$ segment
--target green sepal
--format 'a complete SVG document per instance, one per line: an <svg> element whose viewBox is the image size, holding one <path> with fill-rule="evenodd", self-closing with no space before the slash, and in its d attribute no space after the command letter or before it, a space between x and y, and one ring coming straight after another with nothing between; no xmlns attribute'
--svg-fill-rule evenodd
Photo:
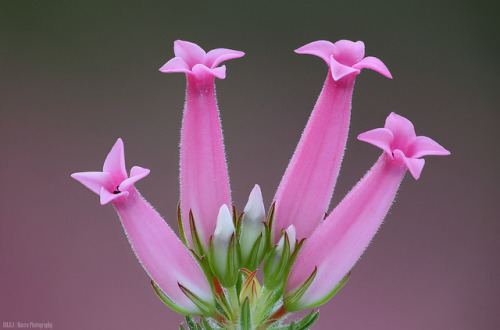
<svg viewBox="0 0 500 330"><path fill-rule="evenodd" d="M256 269L262 260L264 253L264 248L261 243L263 242L263 233L261 233L253 244L248 257L246 260L242 260L241 248L238 243L238 251L239 259L243 261L241 263L241 267L246 268L252 271Z"/></svg>
<svg viewBox="0 0 500 330"><path fill-rule="evenodd" d="M213 329L205 318L201 318L200 322L201 326L201 329L206 330L213 330Z"/></svg>
<svg viewBox="0 0 500 330"><path fill-rule="evenodd" d="M266 242L265 251L270 251L273 245L272 228L274 220L275 208L275 202L273 202L268 212L268 217L266 223Z"/></svg>
<svg viewBox="0 0 500 330"><path fill-rule="evenodd" d="M284 297L284 304L287 311L297 311L305 308L298 303L307 290L312 283L317 273L317 267L315 267L313 271L310 275L301 286L292 293Z"/></svg>
<svg viewBox="0 0 500 330"><path fill-rule="evenodd" d="M200 298L190 290L182 285L182 284L178 283L178 285L181 290L196 306L200 311L202 315L206 316L210 316L214 314L215 312L214 306L206 302ZM190 313L193 314L195 313Z"/></svg>
<svg viewBox="0 0 500 330"><path fill-rule="evenodd" d="M283 282L286 275L286 271L290 255L290 244L288 236L285 231L284 236L284 244L282 253L277 264L275 262L278 257L278 254L276 250L277 246L274 249L267 257L264 263L263 274L264 272L264 284L267 288L271 289L276 287Z"/></svg>
<svg viewBox="0 0 500 330"><path fill-rule="evenodd" d="M193 247L193 249L200 257L205 255L205 251L202 243L197 230L194 218L192 211L190 211L189 214L189 222L192 241Z"/></svg>
<svg viewBox="0 0 500 330"><path fill-rule="evenodd" d="M241 307L240 318L240 324L241 330L252 330L251 319L250 305L248 297L244 300L244 301Z"/></svg>
<svg viewBox="0 0 500 330"><path fill-rule="evenodd" d="M182 217L180 203L179 201L177 208L177 219L179 231L179 236L184 245L189 248L189 245L185 233L182 221Z"/></svg>
<svg viewBox="0 0 500 330"><path fill-rule="evenodd" d="M319 316L319 312L317 311L313 311L300 320L299 321L295 321L287 325L283 326L276 326L274 327L272 326L268 329L273 330L306 330L311 329L312 325L318 320Z"/></svg>
<svg viewBox="0 0 500 330"><path fill-rule="evenodd" d="M226 257L226 273L222 275L216 265L215 254L213 242L213 236L211 236L209 241L208 258L208 262L212 271L222 285L227 288L235 285L238 278L238 272L239 266L236 239L234 232L230 240L228 245L228 249Z"/></svg>
<svg viewBox="0 0 500 330"><path fill-rule="evenodd" d="M186 325L187 325L189 330L198 330L198 326L194 319L190 316L187 316L185 317L186 321Z"/></svg>
<svg viewBox="0 0 500 330"><path fill-rule="evenodd" d="M301 310L306 309L310 309L318 307L326 303L327 302L339 293L342 288L346 285L350 277L351 273L350 271L349 273L345 275L341 281L329 292L322 298L321 299L317 301L307 305L301 306L300 307Z"/></svg>
<svg viewBox="0 0 500 330"><path fill-rule="evenodd" d="M152 279L150 282L153 289L158 297L164 304L175 312L176 312L183 315L187 315L192 314L192 312L181 307L174 303L162 290Z"/></svg>

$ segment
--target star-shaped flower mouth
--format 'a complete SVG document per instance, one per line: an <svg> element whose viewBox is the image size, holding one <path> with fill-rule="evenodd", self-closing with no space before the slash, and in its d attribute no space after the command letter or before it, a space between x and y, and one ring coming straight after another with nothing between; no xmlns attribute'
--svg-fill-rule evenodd
<svg viewBox="0 0 500 330"><path fill-rule="evenodd" d="M100 196L100 203L104 205L121 198L128 196L131 188L134 184L149 174L150 170L137 166L132 167L129 175L127 175L125 164L124 147L122 139L119 138L116 142L107 156L104 163L102 172L92 171L94 172L82 172L74 173L70 176Z"/></svg>
<svg viewBox="0 0 500 330"><path fill-rule="evenodd" d="M393 112L387 117L384 128L377 128L358 135L358 139L371 144L380 148L392 159L403 161L412 175L415 179L419 178L425 163L423 156L434 155L445 156L451 153L429 137L416 135L414 127L410 120Z"/></svg>
<svg viewBox="0 0 500 330"><path fill-rule="evenodd" d="M226 75L226 65L218 66L225 61L242 57L246 54L240 51L223 48L214 49L207 52L202 48L196 44L188 41L176 40L174 43L174 51L175 57L170 60L159 69L161 72L168 73L184 73L198 77L202 77L207 75L216 77L220 79L224 79Z"/></svg>
<svg viewBox="0 0 500 330"><path fill-rule="evenodd" d="M333 79L338 81L345 77L359 74L362 69L370 69L379 73L388 78L392 79L392 76L388 69L380 59L371 56L365 57L365 44L361 41L340 40L334 43L324 40L320 40L304 45L294 51L299 54L307 54L317 56L321 58L329 65Z"/></svg>

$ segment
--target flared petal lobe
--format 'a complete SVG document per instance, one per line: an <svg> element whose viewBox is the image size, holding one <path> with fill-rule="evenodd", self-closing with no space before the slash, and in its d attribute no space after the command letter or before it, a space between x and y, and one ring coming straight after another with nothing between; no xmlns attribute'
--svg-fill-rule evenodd
<svg viewBox="0 0 500 330"><path fill-rule="evenodd" d="M359 139L381 148L384 152L372 168L356 185L304 243L291 270L286 287L285 303L288 310L296 310L316 307L330 299L336 287L348 273L360 257L378 230L394 200L398 189L407 169L417 180L425 163L424 159L416 158L407 153L406 147L411 145L417 139L411 122L404 117L391 113L388 118L385 128L377 129L360 134ZM297 298L298 289L305 283L309 277L313 275L313 280L302 295Z"/></svg>
<svg viewBox="0 0 500 330"><path fill-rule="evenodd" d="M335 43L324 41L317 41L304 46L295 51L301 54L310 54L321 57L330 67L324 86L279 186L274 200L276 204L276 211L273 226L273 238L275 242L279 239L280 232L292 224L296 227L298 240L308 237L323 219L329 205L340 169L347 139L350 120L351 103L355 79L359 70L352 66L362 60L364 55L364 43L341 40Z"/></svg>
<svg viewBox="0 0 500 330"><path fill-rule="evenodd" d="M180 149L180 201L183 226L188 239L191 243L191 230L189 224L189 213L192 212L197 231L206 250L209 238L214 232L220 205L232 205L228 171L225 155L223 138L220 119L215 90L214 78L224 79L226 74L226 67L218 65L227 60L241 57L245 54L239 51L221 48L206 52L196 44L189 42L178 40L174 43L174 50L176 57L182 59L188 68L187 75L186 99L183 115ZM160 70L164 72L172 72L174 65L169 62ZM175 65L177 72L186 68L179 60Z"/></svg>

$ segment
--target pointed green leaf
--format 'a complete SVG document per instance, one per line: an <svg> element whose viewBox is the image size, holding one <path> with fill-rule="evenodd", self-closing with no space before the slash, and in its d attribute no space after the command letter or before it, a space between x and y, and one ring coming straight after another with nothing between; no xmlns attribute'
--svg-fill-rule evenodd
<svg viewBox="0 0 500 330"><path fill-rule="evenodd" d="M261 247L261 243L263 235L262 232L258 237L256 241L254 243L251 249L248 260L245 261L245 266L250 270L255 270L260 262L259 257L259 255L262 255Z"/></svg>
<svg viewBox="0 0 500 330"><path fill-rule="evenodd" d="M204 256L205 254L204 248L198 233L192 211L190 211L189 214L189 220L191 235L193 247L194 251L200 256Z"/></svg>
<svg viewBox="0 0 500 330"><path fill-rule="evenodd" d="M186 316L185 319L186 319L186 323L189 329L190 330L198 330L197 324L191 316Z"/></svg>
<svg viewBox="0 0 500 330"><path fill-rule="evenodd" d="M310 329L315 322L316 322L319 317L319 313L318 311L314 311L307 315L301 320L295 323L294 330L305 330Z"/></svg>
<svg viewBox="0 0 500 330"><path fill-rule="evenodd" d="M155 282L151 280L151 285L156 294L161 301L168 307L174 311L180 314L185 315L191 314L191 312L179 306L172 301L161 289Z"/></svg>
<svg viewBox="0 0 500 330"><path fill-rule="evenodd" d="M350 277L351 273L350 271L333 289L322 298L319 300L308 305L301 307L301 309L307 309L319 307L327 302L339 293L341 290L347 283Z"/></svg>
<svg viewBox="0 0 500 330"><path fill-rule="evenodd" d="M240 321L241 330L252 330L251 319L249 299L247 298L246 298L243 303L241 308L241 312Z"/></svg>
<svg viewBox="0 0 500 330"><path fill-rule="evenodd" d="M182 285L182 284L178 283L178 285L181 290L198 308L202 314L202 315L209 316L213 315L214 311L214 309L212 305L204 301L187 288Z"/></svg>
<svg viewBox="0 0 500 330"><path fill-rule="evenodd" d="M189 247L188 243L183 226L182 219L181 209L180 206L180 202L178 203L177 212L177 219L179 231L179 235L181 240L186 247Z"/></svg>
<svg viewBox="0 0 500 330"><path fill-rule="evenodd" d="M305 309L304 306L299 305L299 302L302 297L313 281L317 273L317 268L316 266L311 274L301 286L292 293L284 298L284 300L285 306L288 311L296 311L298 310Z"/></svg>

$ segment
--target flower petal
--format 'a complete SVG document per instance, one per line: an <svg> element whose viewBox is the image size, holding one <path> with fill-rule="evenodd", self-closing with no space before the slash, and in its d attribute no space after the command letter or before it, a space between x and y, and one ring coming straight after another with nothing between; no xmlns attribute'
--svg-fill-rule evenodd
<svg viewBox="0 0 500 330"><path fill-rule="evenodd" d="M186 73L190 72L190 68L183 58L179 57L173 57L158 70L164 73Z"/></svg>
<svg viewBox="0 0 500 330"><path fill-rule="evenodd" d="M100 203L101 205L105 205L122 197L126 197L130 194L129 193L128 191L124 191L117 193L113 193L108 190L104 188L101 188L100 195Z"/></svg>
<svg viewBox="0 0 500 330"><path fill-rule="evenodd" d="M226 67L225 65L219 66L221 67L210 68L203 64L197 64L193 66L192 70L192 74L196 76L199 79L204 79L204 77L208 77L212 76L221 79L225 79L226 75Z"/></svg>
<svg viewBox="0 0 500 330"><path fill-rule="evenodd" d="M393 151L395 160L398 160L403 162L415 180L418 180L425 164L425 160L424 159L412 158L407 157L401 150L397 149Z"/></svg>
<svg viewBox="0 0 500 330"><path fill-rule="evenodd" d="M335 58L337 62L341 63L347 66L352 66L356 63L363 59L365 52L365 46L362 41L358 41L354 42L349 40L340 40L336 42L335 41L332 54Z"/></svg>
<svg viewBox="0 0 500 330"><path fill-rule="evenodd" d="M107 172L114 179L114 183L117 185L126 178L127 178L127 174L125 165L124 146L122 139L118 138L111 150L108 154L105 160L103 167L103 172Z"/></svg>
<svg viewBox="0 0 500 330"><path fill-rule="evenodd" d="M330 57L334 51L334 44L329 41L323 40L318 40L320 41L315 41L307 44L295 50L296 53L301 54L305 54L317 56L321 58L325 61L327 65L330 65Z"/></svg>
<svg viewBox="0 0 500 330"><path fill-rule="evenodd" d="M403 149L408 145L414 140L416 136L414 127L411 121L406 118L395 113L391 112L387 118L385 124L385 128L389 129L393 133L394 137L393 144L397 146L401 149Z"/></svg>
<svg viewBox="0 0 500 330"><path fill-rule="evenodd" d="M393 78L390 72L384 63L379 59L378 58L369 56L364 58L352 66L355 68L360 69L370 69L377 72L386 77L390 79L392 79Z"/></svg>
<svg viewBox="0 0 500 330"><path fill-rule="evenodd" d="M71 177L76 180L95 193L99 195L101 191L101 188L114 189L110 174L103 172L79 172L71 174Z"/></svg>
<svg viewBox="0 0 500 330"><path fill-rule="evenodd" d="M130 172L130 177L126 179L119 185L119 189L122 191L126 190L131 186L148 175L149 175L150 171L151 170L141 167L137 166L133 166Z"/></svg>
<svg viewBox="0 0 500 330"><path fill-rule="evenodd" d="M244 57L245 53L241 51L223 48L219 48L211 50L206 54L205 63L208 67L212 68L216 67L223 62L229 60Z"/></svg>
<svg viewBox="0 0 500 330"><path fill-rule="evenodd" d="M391 144L393 140L393 135L391 131L385 128L377 128L372 130L362 133L358 135L358 140L371 144L385 151L388 155L392 157Z"/></svg>
<svg viewBox="0 0 500 330"><path fill-rule="evenodd" d="M342 64L335 59L333 55L330 58L330 68L332 76L335 81L339 81L343 78L352 74L358 74L361 70Z"/></svg>
<svg viewBox="0 0 500 330"><path fill-rule="evenodd" d="M409 147L407 154L409 157L418 158L429 155L440 155L438 156L450 155L450 151L447 150L442 146L431 138L424 136L417 136L413 142Z"/></svg>
<svg viewBox="0 0 500 330"><path fill-rule="evenodd" d="M174 43L174 53L176 57L182 58L189 67L193 67L196 64L200 64L204 63L206 53L201 47L194 43L186 41L180 40L176 40Z"/></svg>

